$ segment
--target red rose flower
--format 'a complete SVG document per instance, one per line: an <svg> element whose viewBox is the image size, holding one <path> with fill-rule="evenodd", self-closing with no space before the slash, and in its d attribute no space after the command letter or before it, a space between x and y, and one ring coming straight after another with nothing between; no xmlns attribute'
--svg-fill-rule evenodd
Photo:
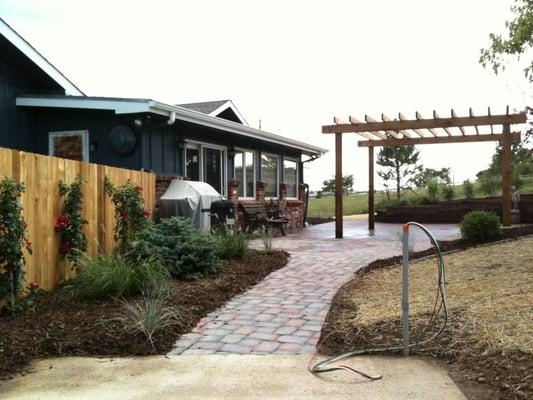
<svg viewBox="0 0 533 400"><path fill-rule="evenodd" d="M60 216L59 216L55 225L54 228L56 232L59 232L65 229L69 225L70 221L70 217L67 215L62 215Z"/></svg>
<svg viewBox="0 0 533 400"><path fill-rule="evenodd" d="M128 215L128 212L124 210L120 211L120 215L123 219L124 218Z"/></svg>
<svg viewBox="0 0 533 400"><path fill-rule="evenodd" d="M137 192L141 192L143 190L142 186L137 185L137 186L134 187L134 188Z"/></svg>
<svg viewBox="0 0 533 400"><path fill-rule="evenodd" d="M30 282L28 286L29 286L30 289L34 290L39 288L39 284L36 282Z"/></svg>
<svg viewBox="0 0 533 400"><path fill-rule="evenodd" d="M32 244L32 242L27 240L25 240L25 244L27 248L31 248Z"/></svg>
<svg viewBox="0 0 533 400"><path fill-rule="evenodd" d="M144 209L143 212L143 216L145 217L149 217L151 214L150 210L146 209Z"/></svg>

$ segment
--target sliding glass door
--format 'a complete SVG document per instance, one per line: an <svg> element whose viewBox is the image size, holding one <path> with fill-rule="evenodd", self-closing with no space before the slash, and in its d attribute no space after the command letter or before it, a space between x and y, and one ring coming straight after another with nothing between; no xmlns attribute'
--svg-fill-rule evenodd
<svg viewBox="0 0 533 400"><path fill-rule="evenodd" d="M185 159L184 174L188 179L196 181L202 181L209 184L222 195L226 195L226 178L227 164L226 150L224 147L202 143L192 142L187 142L185 149Z"/></svg>

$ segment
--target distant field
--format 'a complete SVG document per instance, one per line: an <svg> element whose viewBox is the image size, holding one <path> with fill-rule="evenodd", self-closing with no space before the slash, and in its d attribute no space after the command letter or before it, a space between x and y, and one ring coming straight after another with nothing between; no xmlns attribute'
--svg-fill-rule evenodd
<svg viewBox="0 0 533 400"><path fill-rule="evenodd" d="M335 200L334 196L325 196L321 198L310 198L309 202L308 215L311 217L322 217L320 218L334 217L335 213ZM343 201L344 215L363 214L368 212L368 197L367 193L361 193L345 196ZM533 177L524 178L524 183L520 191L522 193L533 193ZM454 186L456 199L464 198L463 184ZM378 192L375 196L375 203L386 201L386 196L384 192ZM480 190L478 183L474 183L474 191L475 197L487 197ZM403 191L401 199L408 199L417 196L410 191ZM426 189L416 189L415 192L420 196L426 196ZM501 190L496 194L501 196ZM396 194L391 192L391 197Z"/></svg>

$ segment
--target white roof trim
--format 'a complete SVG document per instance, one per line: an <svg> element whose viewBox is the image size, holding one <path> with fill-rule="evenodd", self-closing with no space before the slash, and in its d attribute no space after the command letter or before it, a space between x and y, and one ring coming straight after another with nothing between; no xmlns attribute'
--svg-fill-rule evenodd
<svg viewBox="0 0 533 400"><path fill-rule="evenodd" d="M211 116L218 117L218 115L224 111L229 108L230 109L235 113L243 125L249 126L249 125L243 116L236 107L231 100L229 100L223 104L219 107L210 113L208 114Z"/></svg>
<svg viewBox="0 0 533 400"><path fill-rule="evenodd" d="M322 155L329 150L299 141L253 128L239 123L216 117L181 107L167 104L148 99L95 98L87 97L52 96L28 96L17 97L16 106L64 108L111 110L118 114L139 113L148 112L169 117L171 113L175 113L177 119L213 128L240 135L297 149L308 155Z"/></svg>
<svg viewBox="0 0 533 400"><path fill-rule="evenodd" d="M26 56L37 66L65 90L65 95L84 96L84 93L79 89L45 58L23 38L3 20L0 17L0 35L3 36Z"/></svg>

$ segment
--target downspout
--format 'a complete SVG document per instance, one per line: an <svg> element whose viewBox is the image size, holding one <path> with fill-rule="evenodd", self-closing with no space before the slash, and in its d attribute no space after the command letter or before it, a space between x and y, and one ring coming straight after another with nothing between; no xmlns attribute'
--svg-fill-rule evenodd
<svg viewBox="0 0 533 400"><path fill-rule="evenodd" d="M169 116L169 118L167 122L168 125L173 125L175 123L176 117L176 112L174 111L172 111Z"/></svg>
<svg viewBox="0 0 533 400"><path fill-rule="evenodd" d="M305 185L304 190L305 193L303 201L304 201L304 209L303 222L304 228L307 224L308 204L309 202L309 185L307 184L303 184ZM323 154L315 154L309 157L309 159L299 162L302 166L302 177L303 175L303 165L304 163L313 161L319 158Z"/></svg>

